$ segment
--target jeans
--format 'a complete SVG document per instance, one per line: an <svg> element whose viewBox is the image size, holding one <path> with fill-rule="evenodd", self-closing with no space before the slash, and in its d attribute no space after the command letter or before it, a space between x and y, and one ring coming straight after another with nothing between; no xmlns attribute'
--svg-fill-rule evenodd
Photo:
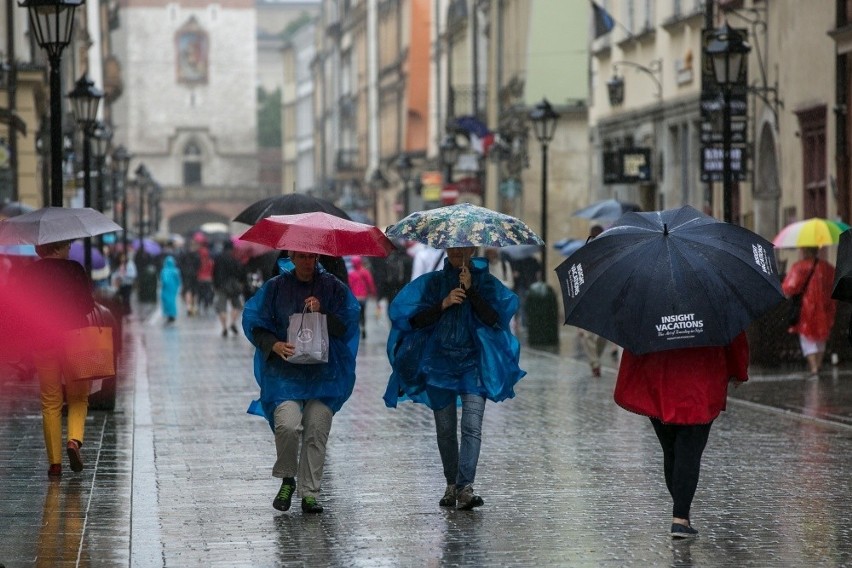
<svg viewBox="0 0 852 568"><path fill-rule="evenodd" d="M434 410L438 447L447 484L454 484L459 488L469 485L474 482L481 444L481 435L485 401L484 397L472 394L462 394L461 444L459 447L457 432L457 410L454 402L439 410Z"/></svg>
<svg viewBox="0 0 852 568"><path fill-rule="evenodd" d="M652 425L658 438L664 454L664 472L666 485L673 499L673 517L681 518L689 520L691 504L698 485L701 458L708 439L712 423L699 425L682 425L664 424L660 420L651 418Z"/></svg>

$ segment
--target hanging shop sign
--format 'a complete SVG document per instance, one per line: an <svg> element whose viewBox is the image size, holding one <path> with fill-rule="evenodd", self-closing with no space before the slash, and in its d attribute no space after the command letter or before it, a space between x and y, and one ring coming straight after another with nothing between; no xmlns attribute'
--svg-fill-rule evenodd
<svg viewBox="0 0 852 568"><path fill-rule="evenodd" d="M603 153L603 184L624 184L647 183L652 182L651 167L651 148L632 148L613 151L607 151Z"/></svg>

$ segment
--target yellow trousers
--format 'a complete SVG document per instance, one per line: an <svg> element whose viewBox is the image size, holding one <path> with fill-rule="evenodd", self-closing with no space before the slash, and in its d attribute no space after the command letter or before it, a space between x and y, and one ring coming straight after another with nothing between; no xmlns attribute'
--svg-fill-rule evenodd
<svg viewBox="0 0 852 568"><path fill-rule="evenodd" d="M35 367L39 377L44 437L49 464L60 464L62 453L62 421L63 389L62 378L63 370L61 360L55 353L43 353L35 356ZM67 421L67 438L83 442L85 424L88 408L88 398L91 385L89 381L68 381L64 388L68 406Z"/></svg>

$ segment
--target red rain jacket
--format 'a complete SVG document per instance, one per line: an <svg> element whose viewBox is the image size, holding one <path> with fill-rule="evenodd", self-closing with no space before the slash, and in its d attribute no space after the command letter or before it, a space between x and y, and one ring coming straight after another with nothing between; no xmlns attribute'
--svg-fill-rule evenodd
<svg viewBox="0 0 852 568"><path fill-rule="evenodd" d="M642 415L659 419L664 423L683 425L707 424L713 421L726 406L728 381L733 378L743 382L748 380L749 349L745 333L740 333L729 346L721 347L701 347L676 349L637 355L624 349L621 361L614 394L615 402L624 409Z"/></svg>
<svg viewBox="0 0 852 568"><path fill-rule="evenodd" d="M823 260L819 260L807 288L804 293L800 318L798 324L789 328L789 332L801 334L815 341L828 341L834 322L836 309L836 301L831 299L831 295L835 273L834 267L829 263ZM813 259L804 259L794 263L782 282L782 289L785 295L789 297L802 292L805 282L813 266Z"/></svg>

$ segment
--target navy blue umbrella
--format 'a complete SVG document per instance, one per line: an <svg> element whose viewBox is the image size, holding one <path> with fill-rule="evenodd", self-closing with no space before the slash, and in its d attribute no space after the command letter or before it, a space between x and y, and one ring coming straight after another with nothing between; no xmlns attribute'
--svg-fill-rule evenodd
<svg viewBox="0 0 852 568"><path fill-rule="evenodd" d="M833 288L831 297L834 299L847 302L852 302L852 228L840 234L837 255L837 263Z"/></svg>
<svg viewBox="0 0 852 568"><path fill-rule="evenodd" d="M641 211L641 207L633 203L619 201L615 199L606 199L592 204L573 213L573 216L595 220L608 221L614 221L620 218L624 213Z"/></svg>
<svg viewBox="0 0 852 568"><path fill-rule="evenodd" d="M679 348L727 345L754 320L784 300L772 243L743 227L721 222L690 207L658 212L627 213L613 226L569 256L556 270L560 281L565 311L565 323L583 328L606 338L636 354Z"/></svg>

